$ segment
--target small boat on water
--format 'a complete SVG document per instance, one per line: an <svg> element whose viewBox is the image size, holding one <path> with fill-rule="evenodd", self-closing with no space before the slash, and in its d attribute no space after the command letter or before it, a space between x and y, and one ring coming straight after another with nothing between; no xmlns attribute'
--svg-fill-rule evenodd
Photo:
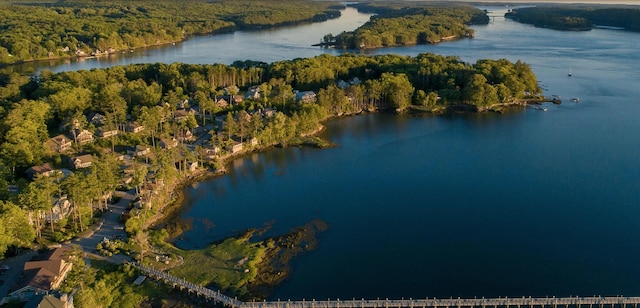
<svg viewBox="0 0 640 308"><path fill-rule="evenodd" d="M569 68L568 76L571 77L572 75L572 67Z"/></svg>
<svg viewBox="0 0 640 308"><path fill-rule="evenodd" d="M579 98L575 97L577 98L571 98L571 101L577 103L580 101Z"/></svg>
<svg viewBox="0 0 640 308"><path fill-rule="evenodd" d="M541 110L546 112L548 109L549 108L541 108L543 109Z"/></svg>

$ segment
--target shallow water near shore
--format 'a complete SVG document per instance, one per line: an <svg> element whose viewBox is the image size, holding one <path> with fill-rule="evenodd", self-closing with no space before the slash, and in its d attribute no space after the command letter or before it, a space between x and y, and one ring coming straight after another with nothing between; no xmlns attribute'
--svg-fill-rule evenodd
<svg viewBox="0 0 640 308"><path fill-rule="evenodd" d="M250 228L272 226L264 236L281 234L317 218L327 222L330 228L319 236L318 248L296 259L292 276L271 295L271 299L387 298L606 295L640 295L640 264L636 261L640 250L640 120L640 70L640 34L599 28L588 32L563 32L523 25L501 18L505 8L488 8L496 18L487 26L474 26L477 38L439 44L366 51L372 54L396 53L410 55L426 52L457 56L468 62L483 58L521 60L531 65L547 95L559 94L565 101L560 105L545 105L547 112L530 108L515 108L504 114L458 114L449 116L370 114L330 121L322 135L339 145L330 149L293 148L273 149L232 161L228 175L207 180L185 189L185 204L180 216L193 222L193 229L181 235L175 243L182 248L199 248ZM194 38L174 46L137 51L133 54L55 66L55 70L83 69L142 62L230 63L241 58L266 62L340 52L309 47L327 33L350 29L348 23L337 26L331 22L271 31L246 32ZM367 16L350 11L348 16L361 24ZM580 103L569 102L572 97L580 98ZM566 76L571 67L573 76Z"/></svg>
<svg viewBox="0 0 640 308"><path fill-rule="evenodd" d="M177 243L180 247L199 247L211 241L269 223L274 235L319 217L331 226L321 235L318 249L297 259L292 276L270 298L291 299L509 296L630 295L640 294L637 279L640 269L635 257L640 251L640 205L639 120L640 108L638 84L640 73L631 68L640 66L638 33L604 30L576 33L534 28L498 18L486 26L475 26L477 38L435 45L376 50L371 53L396 53L414 55L422 51L456 55L468 61L483 58L505 58L530 62L547 95L558 94L565 100L562 105L547 105L547 112L531 108L515 108L504 114L461 114L445 116L422 116L379 114L351 117L329 122L324 136L338 144L338 148L320 150L307 148L275 149L234 161L229 175L198 184L198 188L186 190L190 200L182 216L194 218L194 230L185 233ZM580 103L569 102L570 97L580 97ZM567 77L568 68L573 67L573 77Z"/></svg>

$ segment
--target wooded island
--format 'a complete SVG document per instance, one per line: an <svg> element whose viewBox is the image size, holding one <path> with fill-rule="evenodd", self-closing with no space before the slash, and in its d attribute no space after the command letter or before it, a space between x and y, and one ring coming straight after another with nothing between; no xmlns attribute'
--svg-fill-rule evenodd
<svg viewBox="0 0 640 308"><path fill-rule="evenodd" d="M624 7L614 8L608 7L560 6L541 6L539 7L530 7L514 9L504 15L506 17L522 23L531 24L539 27L543 27L561 30L590 30L595 26L615 27L631 31L640 31L640 8L634 7Z"/></svg>
<svg viewBox="0 0 640 308"><path fill-rule="evenodd" d="M488 23L489 19L485 12L472 6L460 4L442 5L427 3L396 3L376 2L374 3L364 3L350 4L350 6L356 7L359 11L376 14L369 21L354 31L341 33L336 35L330 34L325 35L321 44L346 49L364 49L423 44L432 44L447 40L469 37L473 37L474 33L467 25Z"/></svg>

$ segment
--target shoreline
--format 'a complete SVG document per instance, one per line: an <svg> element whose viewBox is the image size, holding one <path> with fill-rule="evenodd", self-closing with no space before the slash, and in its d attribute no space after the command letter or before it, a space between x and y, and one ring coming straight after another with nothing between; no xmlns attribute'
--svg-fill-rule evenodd
<svg viewBox="0 0 640 308"><path fill-rule="evenodd" d="M78 55L73 53L60 56L41 58L22 59L12 63L0 63L0 69L2 69L23 64L50 61L58 61L68 59L76 59L80 61L87 59L103 58L118 54L126 54L126 53L153 47L157 47L169 45L173 45L184 42L192 38L200 36L214 35L238 32L239 31L256 31L274 29L306 24L323 22L332 19L339 18L343 9L337 10L338 14L332 14L333 11L326 12L321 16L314 16L308 19L297 21L286 22L273 25L251 26L229 26L206 32L195 33L189 34L180 39L163 42L130 48L116 49L113 52L105 51L99 54Z"/></svg>
<svg viewBox="0 0 640 308"><path fill-rule="evenodd" d="M217 170L209 168L201 169L177 181L171 186L170 200L157 202L165 206L158 207L155 215L145 225L144 230L151 230L166 229L169 233L169 237L164 241L178 249L183 250L173 245L173 241L190 228L189 223L181 220L180 211L186 207L185 200L185 190L188 186L229 174L229 166L234 160L243 158L251 154L264 152L276 147L311 146L322 148L317 143L313 144L302 142L283 144L273 144L257 147L238 153L224 155L219 158L222 168ZM306 241L289 242L285 245L280 245L270 249L261 262L257 264L259 270L255 280L245 285L249 292L246 297L252 299L264 299L283 281L289 276L291 269L290 263L296 255L302 252L311 251L317 245L317 241L314 237L316 233L324 231L329 226L324 222L311 221L303 226L296 227L289 233L277 235L266 240L278 242L286 239L299 238L304 238ZM297 138L317 138L334 146L332 142L317 136L326 130L326 122L347 117L384 112L399 113L407 112L428 113L440 115L450 112L476 113L493 112L502 113L504 108L521 107L530 104L539 104L550 101L545 97L519 100L508 103L496 104L481 108L461 108L464 104L459 104L451 106L441 106L429 109L413 108L407 108L401 111L379 110L367 110L325 118L316 129L301 135ZM242 237L253 229L249 229L232 236L226 238L220 241ZM183 251L195 251L192 249L187 249ZM208 246L216 243L209 243Z"/></svg>

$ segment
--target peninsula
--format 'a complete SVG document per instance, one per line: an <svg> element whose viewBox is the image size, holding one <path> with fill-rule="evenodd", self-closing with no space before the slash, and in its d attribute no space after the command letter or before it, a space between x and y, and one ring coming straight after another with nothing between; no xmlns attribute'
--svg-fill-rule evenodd
<svg viewBox="0 0 640 308"><path fill-rule="evenodd" d="M180 205L179 190L183 185L223 171L225 164L236 156L277 145L308 144L323 145L327 142L311 136L321 128L321 123L335 117L375 111L403 112L411 109L438 113L450 111L487 111L494 106L519 105L524 101L541 99L536 77L526 63L503 60L480 60L471 65L455 57L424 54L412 57L394 55L366 56L346 54L340 56L324 55L312 58L282 61L271 64L238 60L234 65L139 64L95 70L56 73L44 72L31 78L15 74L4 74L5 86L0 101L4 111L1 124L2 208L0 219L4 236L0 236L2 252L11 247L33 247L34 243L64 242L85 233L113 203L121 201L116 191L127 191L135 195L122 217L128 237L99 244L98 251L106 255L125 254L144 264L161 264L184 278L224 288L229 293L252 297L261 293L264 287L282 279L273 268L286 269L288 260L313 241L311 234L327 227L317 223L282 238L253 243L245 237L214 244L201 252L182 251L165 242L180 233L180 224L157 224L173 212L168 205ZM194 276L193 266L234 252L232 268L244 269L253 276L209 274L201 278ZM296 248L289 253L272 249L278 247ZM273 256L289 256L284 262L268 255L271 250ZM261 274L274 272L272 279ZM94 295L84 292L85 299Z"/></svg>

